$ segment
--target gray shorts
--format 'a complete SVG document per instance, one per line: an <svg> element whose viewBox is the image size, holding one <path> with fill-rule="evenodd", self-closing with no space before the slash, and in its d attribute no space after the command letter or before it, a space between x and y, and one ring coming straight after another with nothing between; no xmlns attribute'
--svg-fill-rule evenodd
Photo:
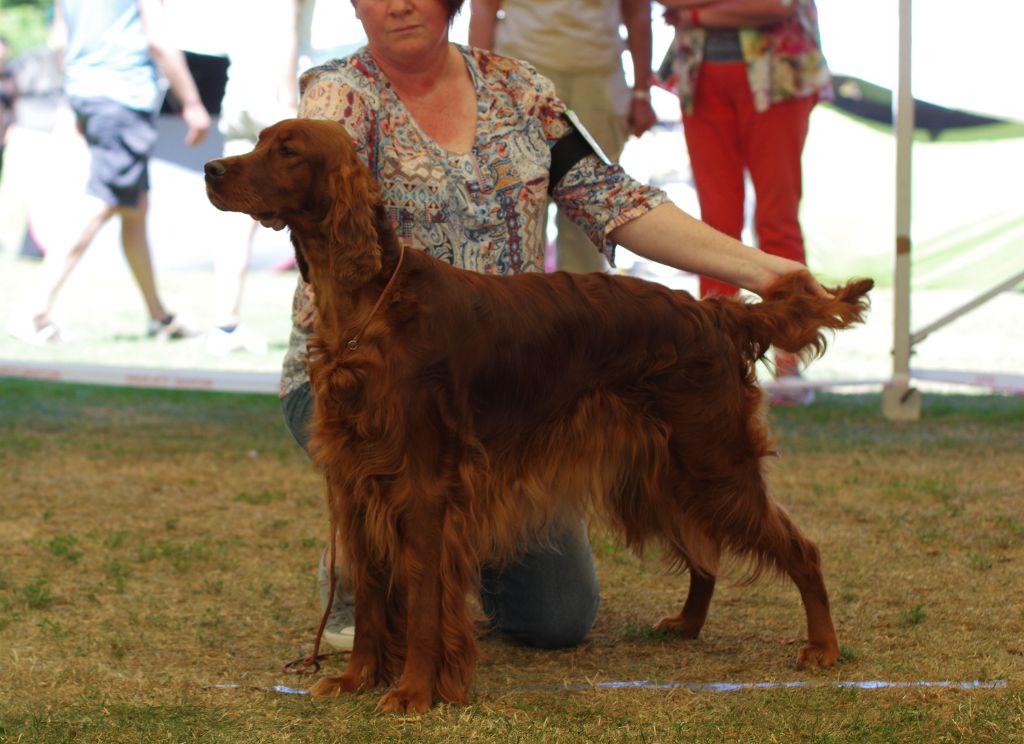
<svg viewBox="0 0 1024 744"><path fill-rule="evenodd" d="M149 190L148 161L157 140L156 112L130 109L108 98L84 98L70 97L69 101L76 116L77 123L87 142L90 154L90 173L86 191L111 205L134 207L138 205L141 195Z"/></svg>

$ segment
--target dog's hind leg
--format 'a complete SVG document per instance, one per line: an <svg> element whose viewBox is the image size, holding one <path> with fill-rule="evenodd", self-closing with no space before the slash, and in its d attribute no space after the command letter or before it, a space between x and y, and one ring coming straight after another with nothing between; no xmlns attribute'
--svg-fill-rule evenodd
<svg viewBox="0 0 1024 744"><path fill-rule="evenodd" d="M714 576L691 566L689 570L690 581L688 594L681 612L675 616L667 616L663 618L654 626L657 631L677 633L682 638L693 639L697 638L706 620L716 581Z"/></svg>
<svg viewBox="0 0 1024 744"><path fill-rule="evenodd" d="M832 668L839 655L838 643L831 616L828 597L821 571L820 552L815 543L804 536L780 507L769 500L769 522L776 524L776 529L765 532L761 548L795 583L800 593L806 614L808 641L798 652L796 663L798 668L818 666Z"/></svg>
<svg viewBox="0 0 1024 744"><path fill-rule="evenodd" d="M686 498L677 494L670 502L674 507L663 507L662 538L668 552L667 561L672 566L687 566L689 574L689 591L679 615L663 617L654 627L657 631L673 632L683 638L696 639L705 623L716 583L716 579L721 553L721 542L698 524L680 505L687 502Z"/></svg>

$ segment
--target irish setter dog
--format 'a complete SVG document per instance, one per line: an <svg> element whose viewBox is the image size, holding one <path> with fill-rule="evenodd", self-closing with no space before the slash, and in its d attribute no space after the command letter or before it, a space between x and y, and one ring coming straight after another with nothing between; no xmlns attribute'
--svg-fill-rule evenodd
<svg viewBox="0 0 1024 744"><path fill-rule="evenodd" d="M753 365L773 346L806 356L824 351L824 329L841 329L862 319L872 281L863 279L832 290L832 300L810 294L800 273L781 278L757 304L728 299L694 300L689 294L630 277L565 273L492 276L459 269L397 242L373 178L341 125L330 121L286 120L264 130L253 152L206 164L207 196L216 207L288 225L300 270L313 287L318 317L309 352L309 372L315 399L310 452L325 477L330 518L355 587L356 636L347 669L341 676L319 680L310 693L319 696L392 685L378 703L383 712L420 712L440 701L467 702L477 655L473 602L481 564L506 564L543 539L560 517L596 514L610 523L633 550L658 540L673 566L689 570L689 593L679 614L663 618L656 627L694 639L705 621L723 550L749 560L754 576L767 568L787 574L797 586L805 608L808 639L798 653L797 666L833 666L839 652L817 550L767 492L762 461L773 454Z"/></svg>

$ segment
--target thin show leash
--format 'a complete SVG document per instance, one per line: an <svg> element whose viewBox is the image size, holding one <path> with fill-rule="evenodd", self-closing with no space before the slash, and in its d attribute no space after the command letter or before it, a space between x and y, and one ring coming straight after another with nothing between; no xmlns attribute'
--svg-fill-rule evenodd
<svg viewBox="0 0 1024 744"><path fill-rule="evenodd" d="M304 657L300 657L286 663L282 668L282 672L287 673L310 675L317 673L320 669L320 660L327 658L328 654L320 654L321 641L334 600L336 587L336 573L335 569L336 555L336 545L335 534L332 533L330 542L329 555L330 564L329 575L330 586L326 606L323 612L315 638L314 648L311 654Z"/></svg>
<svg viewBox="0 0 1024 744"><path fill-rule="evenodd" d="M332 530L329 552L330 567L329 572L330 585L327 600L316 635L313 652L307 656L298 658L285 663L282 672L310 675L320 671L320 661L328 656L320 653L320 646L335 596L336 588L336 531ZM406 247L402 244L396 265L392 274L370 312L359 329L345 345L350 352L359 349L359 339L363 334L395 282L403 262Z"/></svg>
<svg viewBox="0 0 1024 744"><path fill-rule="evenodd" d="M369 324L385 298L397 277L403 261L406 247L402 244L396 266L391 276L370 312L356 334L345 344L351 352L359 348L358 339L366 330Z"/></svg>

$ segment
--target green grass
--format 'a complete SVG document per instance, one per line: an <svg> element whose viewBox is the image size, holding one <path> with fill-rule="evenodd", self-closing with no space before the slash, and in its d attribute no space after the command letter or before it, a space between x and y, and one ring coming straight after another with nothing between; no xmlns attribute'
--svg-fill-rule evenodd
<svg viewBox="0 0 1024 744"><path fill-rule="evenodd" d="M686 580L663 573L655 551L640 560L603 532L593 535L603 596L598 620L587 642L574 650L543 652L486 638L469 706L439 706L421 717L391 718L373 712L379 691L319 702L271 690L276 685L302 689L310 680L280 673L282 663L308 652L318 617L314 568L326 533L320 479L285 429L274 396L125 389L4 380L0 382L0 463L4 492L0 502L0 742L797 742L840 743L1023 742L1024 611L1013 598L1024 583L1024 526L1020 514L1020 484L1024 475L1024 397L926 396L922 421L897 425L882 419L878 396L822 395L812 408L771 411L782 458L771 466L774 490L798 523L820 546L842 650L833 672L798 672L791 663L805 630L796 592L787 581L764 581L747 588L725 577L700 640L683 642L649 630L658 617L678 610ZM589 684L632 680L670 682L797 682L805 687L717 692L676 689L603 689ZM936 688L843 689L837 680L1006 680L1006 688L967 690ZM345 657L331 656L323 673L337 674Z"/></svg>
<svg viewBox="0 0 1024 744"><path fill-rule="evenodd" d="M3 9L0 19L0 33L9 39L11 59L27 51L45 45L48 33L49 17L49 8L40 6L52 5L52 3L25 3L14 0L4 0L0 5Z"/></svg>
<svg viewBox="0 0 1024 744"><path fill-rule="evenodd" d="M343 701L312 705L304 699L227 689L188 701L165 705L79 705L13 714L0 723L0 736L22 736L21 741L56 742L316 742L333 741L359 743L407 742L414 743L478 741L523 742L731 742L757 744L764 742L813 742L817 744L878 744L894 742L1020 742L1011 729L1002 728L1007 710L1020 712L1024 699L1019 693L976 694L948 699L933 693L892 696L872 691L791 690L732 694L709 701L689 700L694 705L680 705L666 693L659 693L657 703L674 714L656 722L643 713L651 702L638 700L644 693L566 695L555 699L533 696L516 705L473 705L462 708L442 707L421 718L396 719L367 715L358 703ZM282 722L276 730L259 730L258 721L264 717Z"/></svg>

